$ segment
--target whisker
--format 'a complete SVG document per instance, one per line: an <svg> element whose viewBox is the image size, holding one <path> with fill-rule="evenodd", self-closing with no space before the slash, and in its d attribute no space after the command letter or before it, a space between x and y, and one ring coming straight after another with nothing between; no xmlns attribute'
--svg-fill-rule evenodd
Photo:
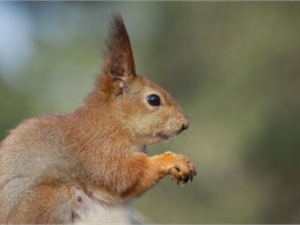
<svg viewBox="0 0 300 225"><path fill-rule="evenodd" d="M200 145L201 144L199 138L196 136L195 135L193 132L189 132L188 130L188 135L189 133L190 137L192 137L192 140L196 142L196 144Z"/></svg>
<svg viewBox="0 0 300 225"><path fill-rule="evenodd" d="M154 187L158 192L161 197L162 197L168 204L169 200L164 194L159 186L159 185L158 185ZM161 185L163 185L168 188L169 188L169 186L165 179L163 179L158 183Z"/></svg>
<svg viewBox="0 0 300 225"><path fill-rule="evenodd" d="M201 124L200 120L193 118L195 117L187 116L188 120L193 121L200 125Z"/></svg>

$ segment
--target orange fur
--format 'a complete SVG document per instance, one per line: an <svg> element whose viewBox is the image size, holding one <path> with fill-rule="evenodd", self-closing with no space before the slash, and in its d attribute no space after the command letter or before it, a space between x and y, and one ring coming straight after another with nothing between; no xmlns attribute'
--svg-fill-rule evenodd
<svg viewBox="0 0 300 225"><path fill-rule="evenodd" d="M159 86L136 74L132 52L126 29L120 16L115 16L111 25L109 41L102 74L97 80L95 89L85 100L84 104L73 112L68 114L49 114L26 120L13 130L7 138L0 144L0 223L60 223L83 222L104 208L122 203L141 195L155 185L165 175L170 174L175 181L187 184L196 174L196 170L193 164L184 156L170 152L150 157L146 154L146 145L157 143L177 135L188 127L188 122L182 110L169 94ZM154 95L159 98L159 104L151 102L149 98Z"/></svg>

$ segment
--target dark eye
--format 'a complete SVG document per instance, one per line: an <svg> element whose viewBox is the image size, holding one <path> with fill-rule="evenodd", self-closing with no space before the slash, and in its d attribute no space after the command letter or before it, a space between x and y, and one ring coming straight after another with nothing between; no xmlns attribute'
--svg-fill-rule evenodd
<svg viewBox="0 0 300 225"><path fill-rule="evenodd" d="M152 94L148 96L147 99L148 103L153 106L157 106L161 105L160 97L159 96L155 94Z"/></svg>

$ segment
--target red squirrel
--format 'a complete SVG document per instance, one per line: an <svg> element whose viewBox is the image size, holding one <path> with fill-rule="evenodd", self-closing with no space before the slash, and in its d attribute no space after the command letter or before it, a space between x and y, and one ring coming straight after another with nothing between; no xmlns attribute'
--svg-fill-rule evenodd
<svg viewBox="0 0 300 225"><path fill-rule="evenodd" d="M25 120L18 126L0 143L0 224L53 224L83 222L87 221L92 214L97 214L97 209L106 206L121 204L141 195L154 186L164 177L169 174L177 183L181 182L185 184L191 182L196 174L196 169L189 159L182 155L170 152L152 156L148 155L146 146L164 141L179 134L188 128L188 121L182 110L169 93L154 83L136 74L132 50L126 28L121 17L118 13L112 18L102 72L96 81L95 89L86 97L82 106L67 114L47 114Z"/></svg>

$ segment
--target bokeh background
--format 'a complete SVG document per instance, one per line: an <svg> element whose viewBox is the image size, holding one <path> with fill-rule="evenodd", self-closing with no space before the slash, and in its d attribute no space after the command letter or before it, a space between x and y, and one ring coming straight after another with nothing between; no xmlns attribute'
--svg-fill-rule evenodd
<svg viewBox="0 0 300 225"><path fill-rule="evenodd" d="M94 80L101 70L102 52L107 34L107 26L113 12L120 12L127 26L133 49L138 73L161 85L172 94L185 111L190 121L190 129L178 137L165 143L150 147L151 154L157 154L170 150L186 155L197 165L198 174L193 183L185 187L178 186L167 178L134 203L134 207L150 218L155 223L300 223L300 30L300 2L0 2L0 140L4 138L10 129L26 118L49 112L70 112L81 104L83 98L94 88Z"/></svg>

